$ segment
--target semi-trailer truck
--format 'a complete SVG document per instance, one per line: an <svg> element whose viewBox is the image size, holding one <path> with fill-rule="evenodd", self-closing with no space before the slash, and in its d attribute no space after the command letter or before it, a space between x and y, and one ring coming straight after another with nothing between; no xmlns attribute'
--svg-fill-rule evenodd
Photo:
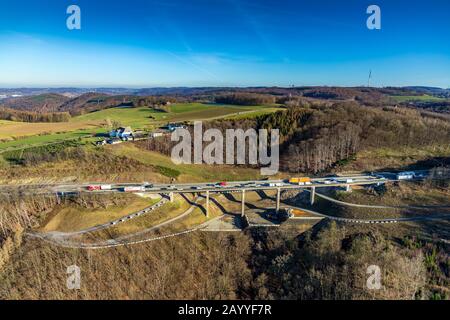
<svg viewBox="0 0 450 320"><path fill-rule="evenodd" d="M308 177L295 177L290 179L289 178L289 183L293 184L304 185L310 185L312 183L310 178Z"/></svg>

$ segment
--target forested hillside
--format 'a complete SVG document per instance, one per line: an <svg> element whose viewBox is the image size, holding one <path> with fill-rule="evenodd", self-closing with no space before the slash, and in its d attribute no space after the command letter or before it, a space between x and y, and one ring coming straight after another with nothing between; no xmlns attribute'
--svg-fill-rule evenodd
<svg viewBox="0 0 450 320"><path fill-rule="evenodd" d="M382 107L399 105L405 107L442 113L449 113L449 101L444 94L445 90L435 90L420 88L400 88L338 87L292 87L288 88L276 87L250 87L248 88L166 88L142 89L133 91L123 90L124 94L109 94L102 90L69 97L61 94L49 93L12 98L2 100L2 105L7 108L17 110L41 113L68 112L73 116L115 107L129 107L163 105L168 102L174 103L179 102L201 102L240 105L244 106L281 104L286 106L329 105L341 102L355 102L362 106Z"/></svg>
<svg viewBox="0 0 450 320"><path fill-rule="evenodd" d="M19 110L37 112L53 112L57 111L59 106L69 100L69 98L65 96L58 94L51 93L47 94L41 94L39 95L27 96L7 99L1 103L6 107Z"/></svg>
<svg viewBox="0 0 450 320"><path fill-rule="evenodd" d="M280 129L281 137L280 156L282 170L293 172L307 172L316 173L324 171L343 161L349 160L357 153L361 151L382 148L396 148L405 147L418 148L434 145L450 145L450 122L444 119L423 115L419 111L405 108L381 108L363 107L353 102L345 103L336 103L330 106L325 104L302 107L291 107L286 110L250 119L216 121L203 124L204 130L211 128L218 128L225 134L226 129L242 128L246 130L251 128ZM168 137L138 143L143 147L169 155L174 144Z"/></svg>
<svg viewBox="0 0 450 320"><path fill-rule="evenodd" d="M37 112L23 111L0 107L0 119L5 120L23 122L65 122L69 121L71 117L69 113L65 112L45 112L39 113Z"/></svg>

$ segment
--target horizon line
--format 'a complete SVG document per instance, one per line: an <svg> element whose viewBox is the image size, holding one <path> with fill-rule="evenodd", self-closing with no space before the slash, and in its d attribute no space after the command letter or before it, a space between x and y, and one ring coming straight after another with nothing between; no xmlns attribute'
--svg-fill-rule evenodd
<svg viewBox="0 0 450 320"><path fill-rule="evenodd" d="M450 90L450 88L428 85L390 85L384 86L350 85L305 85L291 86L269 85L247 85L213 86L215 85L207 86L191 86L187 85L175 86L114 86L45 86L36 85L28 86L0 86L0 89L121 89L132 90L155 89L168 89L187 88L191 89L200 88L240 88L244 89L249 88L275 88L290 89L314 87L343 88L373 88L377 89L390 88L413 88L417 87L432 88L446 90Z"/></svg>

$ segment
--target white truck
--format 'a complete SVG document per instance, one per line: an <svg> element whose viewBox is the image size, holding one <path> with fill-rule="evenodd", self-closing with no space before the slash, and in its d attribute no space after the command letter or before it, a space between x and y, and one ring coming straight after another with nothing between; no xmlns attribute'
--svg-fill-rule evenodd
<svg viewBox="0 0 450 320"><path fill-rule="evenodd" d="M268 186L271 187L279 187L283 186L283 183L269 183Z"/></svg>
<svg viewBox="0 0 450 320"><path fill-rule="evenodd" d="M413 172L401 172L399 173L398 173L396 177L398 181L399 180L411 180L415 178L415 173Z"/></svg>
<svg viewBox="0 0 450 320"><path fill-rule="evenodd" d="M123 190L125 192L141 192L145 191L145 187L141 186L126 186L128 187L124 187Z"/></svg>

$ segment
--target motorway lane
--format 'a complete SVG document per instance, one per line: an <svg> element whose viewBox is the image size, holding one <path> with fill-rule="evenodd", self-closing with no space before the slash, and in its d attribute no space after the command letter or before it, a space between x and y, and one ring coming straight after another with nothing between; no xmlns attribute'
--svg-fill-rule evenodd
<svg viewBox="0 0 450 320"><path fill-rule="evenodd" d="M378 185L388 182L394 182L398 181L394 173L383 173L383 177L379 174L370 175L364 174L356 174L343 176L320 178L311 178L311 184L303 185L292 184L284 180L265 180L235 181L227 181L227 186L219 186L219 183L215 182L172 184L128 183L84 183L78 184L74 183L68 184L32 184L15 186L11 185L0 185L0 193L7 194L15 193L20 195L51 194L56 194L61 196L70 195L77 195L81 193L103 194L124 192L124 187L142 187L144 191L135 192L158 194L181 193L203 193L207 191L214 193L252 191L281 189L282 190L289 190L308 189L312 187L320 188L327 187L338 187L372 185ZM111 185L111 190L107 190L89 191L87 187L91 185ZM427 178L430 172L423 170L415 171L421 178L402 181L419 181Z"/></svg>
<svg viewBox="0 0 450 320"><path fill-rule="evenodd" d="M195 183L173 184L155 184L148 186L142 183L121 183L117 184L105 183L62 184L35 184L15 186L9 185L4 185L0 186L0 192L7 193L17 192L23 194L39 194L54 193L62 195L67 194L85 192L98 194L116 192L123 192L125 187L145 187L145 193L193 193L211 191L209 192L236 191L241 191L245 189L249 191L283 189L294 189L316 187L344 187L348 185L368 185L382 183L393 180L365 175L358 176L339 177L329 178L311 178L311 184L305 185L298 185L289 183L284 180L268 180L232 181L228 181L226 186L219 186L218 183ZM89 185L111 185L111 190L87 191ZM351 178L352 182L345 182Z"/></svg>

